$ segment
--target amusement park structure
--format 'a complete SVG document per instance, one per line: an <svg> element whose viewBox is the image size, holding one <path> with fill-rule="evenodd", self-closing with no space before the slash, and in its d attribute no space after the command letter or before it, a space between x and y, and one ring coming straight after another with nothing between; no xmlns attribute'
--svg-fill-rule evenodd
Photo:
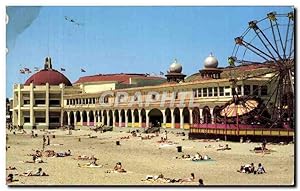
<svg viewBox="0 0 300 191"><path fill-rule="evenodd" d="M221 138L239 140L241 137L259 141L265 139L272 141L289 141L293 140L295 125L295 96L294 75L295 71L294 62L294 41L295 37L294 18L294 13L292 12L285 14L279 14L275 12L270 12L264 19L250 21L246 30L239 36L234 39L235 45L232 54L228 59L230 71L229 80L231 82L232 94L232 99L220 108L216 115L216 119L222 123L208 124L200 124L191 128L190 133L191 138L199 137L204 138ZM250 95L238 96L237 82L265 77L268 78L265 84L269 86L269 96L267 100L263 100L254 95ZM248 65L256 65L262 68L264 72L248 74L241 74L239 68ZM254 92L258 91L258 87L252 91Z"/></svg>

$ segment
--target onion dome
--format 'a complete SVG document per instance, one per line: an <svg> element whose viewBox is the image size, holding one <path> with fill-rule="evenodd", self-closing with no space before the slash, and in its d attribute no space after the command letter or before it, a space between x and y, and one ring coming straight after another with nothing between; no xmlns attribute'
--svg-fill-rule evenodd
<svg viewBox="0 0 300 191"><path fill-rule="evenodd" d="M170 73L181 73L182 71L182 65L178 62L177 62L176 58L173 63L170 65L169 70Z"/></svg>
<svg viewBox="0 0 300 191"><path fill-rule="evenodd" d="M212 54L212 52L204 61L204 67L207 68L217 68L218 66L218 61Z"/></svg>
<svg viewBox="0 0 300 191"><path fill-rule="evenodd" d="M25 85L29 85L32 83L35 85L44 85L47 83L50 85L58 85L63 83L64 84L67 86L72 86L72 85L68 78L58 71L53 69L52 70L51 58L49 57L47 57L45 61L44 69L43 69L38 72L34 74L26 80Z"/></svg>

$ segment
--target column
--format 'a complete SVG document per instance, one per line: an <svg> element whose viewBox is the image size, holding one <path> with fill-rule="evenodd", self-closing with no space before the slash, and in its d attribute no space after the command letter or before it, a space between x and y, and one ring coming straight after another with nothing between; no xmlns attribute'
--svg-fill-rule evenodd
<svg viewBox="0 0 300 191"><path fill-rule="evenodd" d="M89 118L90 111L85 112L87 113L87 126L90 126L90 116Z"/></svg>
<svg viewBox="0 0 300 191"><path fill-rule="evenodd" d="M163 124L161 124L161 128L162 127L166 128L166 119L165 110L160 111L162 112L163 116Z"/></svg>
<svg viewBox="0 0 300 191"><path fill-rule="evenodd" d="M75 111L74 116L74 127L76 127L77 123L77 116Z"/></svg>
<svg viewBox="0 0 300 191"><path fill-rule="evenodd" d="M46 110L45 114L46 120L46 128L49 128L49 83L46 83L46 96L45 100L46 106Z"/></svg>
<svg viewBox="0 0 300 191"><path fill-rule="evenodd" d="M184 125L184 120L183 109L179 109L180 111L180 129L183 129Z"/></svg>
<svg viewBox="0 0 300 191"><path fill-rule="evenodd" d="M95 115L97 115L95 110L93 111L91 112L93 112L94 120L94 125L92 126L96 126L97 124L97 116Z"/></svg>
<svg viewBox="0 0 300 191"><path fill-rule="evenodd" d="M21 105L22 107L21 98L21 87L20 86L22 85L18 84L18 106L17 104L18 110L18 124L16 124L20 126L21 124Z"/></svg>
<svg viewBox="0 0 300 191"><path fill-rule="evenodd" d="M81 110L80 112L81 122L80 120L81 124L80 122L81 126L83 126L83 112Z"/></svg>
<svg viewBox="0 0 300 191"><path fill-rule="evenodd" d="M146 110L146 127L149 128L149 118L148 113L149 115L149 110Z"/></svg>
<svg viewBox="0 0 300 191"><path fill-rule="evenodd" d="M202 112L203 114L203 109L200 109L199 107L199 113L200 117L199 115L200 119L200 124L203 124L203 119Z"/></svg>
<svg viewBox="0 0 300 191"><path fill-rule="evenodd" d="M100 122L101 114L99 109L97 112L98 113L97 118L98 116L98 125L100 125L101 120Z"/></svg>
<svg viewBox="0 0 300 191"><path fill-rule="evenodd" d="M174 110L172 109L170 109L171 113L171 127L172 129L175 128L175 121Z"/></svg>
<svg viewBox="0 0 300 191"><path fill-rule="evenodd" d="M107 113L107 126L110 126L110 119L109 110Z"/></svg>
<svg viewBox="0 0 300 191"><path fill-rule="evenodd" d="M213 109L210 109L211 119L211 124L212 124L216 123L214 121Z"/></svg>
<svg viewBox="0 0 300 191"><path fill-rule="evenodd" d="M132 123L132 127L136 127L134 126L135 122L134 109L131 113Z"/></svg>
<svg viewBox="0 0 300 191"><path fill-rule="evenodd" d="M122 127L122 122L121 109L118 113L119 117L119 127Z"/></svg>
<svg viewBox="0 0 300 191"><path fill-rule="evenodd" d="M193 112L192 111L194 110L190 109L189 111L190 119L190 127L194 126L193 125Z"/></svg>
<svg viewBox="0 0 300 191"><path fill-rule="evenodd" d="M34 121L34 109L33 111L34 103L33 105L34 101L34 94L33 89L33 85L31 82L30 87L30 126L33 127L35 122Z"/></svg>
<svg viewBox="0 0 300 191"><path fill-rule="evenodd" d="M115 127L116 119L115 114L115 110L113 110L113 116L112 114L113 120L113 125L111 126Z"/></svg>
<svg viewBox="0 0 300 191"><path fill-rule="evenodd" d="M67 112L68 124L69 127L71 125L70 120L70 112Z"/></svg>
<svg viewBox="0 0 300 191"><path fill-rule="evenodd" d="M141 110L138 110L139 120L139 127L142 128L142 119Z"/></svg>
<svg viewBox="0 0 300 191"><path fill-rule="evenodd" d="M125 111L125 127L128 127L128 118L127 113L128 115L127 110L123 110Z"/></svg>

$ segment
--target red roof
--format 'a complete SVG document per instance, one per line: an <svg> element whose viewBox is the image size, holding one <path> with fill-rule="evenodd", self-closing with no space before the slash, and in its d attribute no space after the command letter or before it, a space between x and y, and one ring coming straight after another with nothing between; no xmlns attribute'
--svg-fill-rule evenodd
<svg viewBox="0 0 300 191"><path fill-rule="evenodd" d="M131 73L133 74L127 73L121 73L119 74L99 74L97 75L80 77L75 83L75 84L78 83L92 82L107 81L116 81L119 83L127 84L131 83L129 81L130 78L139 79L151 80L156 79L165 79L161 77L149 76L144 75L146 74L139 74Z"/></svg>
<svg viewBox="0 0 300 191"><path fill-rule="evenodd" d="M27 80L25 83L25 85L30 85L30 83L33 83L35 85L44 85L47 83L49 83L49 85L58 85L62 83L66 85L67 86L72 86L71 82L69 81L67 77L66 77L61 73L55 70L49 69L51 70L45 69L44 70L40 70L40 71L34 74L29 78Z"/></svg>

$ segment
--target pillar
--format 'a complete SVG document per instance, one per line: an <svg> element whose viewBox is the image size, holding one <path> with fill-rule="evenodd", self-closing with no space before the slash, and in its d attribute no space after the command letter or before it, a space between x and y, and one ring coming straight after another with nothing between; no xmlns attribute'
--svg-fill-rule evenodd
<svg viewBox="0 0 300 191"><path fill-rule="evenodd" d="M87 126L90 126L90 116L89 118L90 111L85 112L87 113Z"/></svg>
<svg viewBox="0 0 300 191"><path fill-rule="evenodd" d="M202 112L203 114L203 109L200 109L199 107L199 113L200 117L199 115L200 119L200 124L203 124L203 117Z"/></svg>
<svg viewBox="0 0 300 191"><path fill-rule="evenodd" d="M49 83L46 83L46 96L45 100L46 106L46 110L45 114L46 120L46 128L49 128Z"/></svg>
<svg viewBox="0 0 300 191"><path fill-rule="evenodd" d="M102 111L102 124L104 125L107 125L107 121L106 119L106 124L105 123L105 118L104 111ZM107 112L106 111L106 113L107 113Z"/></svg>
<svg viewBox="0 0 300 191"><path fill-rule="evenodd" d="M172 129L175 128L175 121L174 110L172 109L170 109L171 113L171 127Z"/></svg>
<svg viewBox="0 0 300 191"><path fill-rule="evenodd" d="M127 113L128 115L127 110L123 110L125 111L125 127L128 127L128 118Z"/></svg>
<svg viewBox="0 0 300 191"><path fill-rule="evenodd" d="M122 127L122 122L121 109L118 113L119 117L119 127Z"/></svg>
<svg viewBox="0 0 300 191"><path fill-rule="evenodd" d="M21 126L19 125L21 125L21 105L22 107L21 98L21 86L22 85L18 84L18 106L17 104L18 108L18 121L17 125Z"/></svg>
<svg viewBox="0 0 300 191"><path fill-rule="evenodd" d="M183 129L184 124L184 120L183 109L179 109L180 111L180 129Z"/></svg>
<svg viewBox="0 0 300 191"><path fill-rule="evenodd" d="M134 127L135 122L134 109L131 113L132 123L132 127Z"/></svg>
<svg viewBox="0 0 300 191"><path fill-rule="evenodd" d="M67 112L68 124L69 127L71 125L70 120L70 112ZM62 121L63 121L63 120L62 119Z"/></svg>
<svg viewBox="0 0 300 191"><path fill-rule="evenodd" d="M81 120L80 123L81 121L81 126L83 126L83 112L81 110L80 113Z"/></svg>
<svg viewBox="0 0 300 191"><path fill-rule="evenodd" d="M163 124L160 126L166 128L166 117L165 110L160 111L162 112L163 116Z"/></svg>
<svg viewBox="0 0 300 191"><path fill-rule="evenodd" d="M107 113L107 126L110 126L110 119L109 110Z"/></svg>
<svg viewBox="0 0 300 191"><path fill-rule="evenodd" d="M148 113L149 115L149 110L146 110L146 127L149 128L149 118Z"/></svg>
<svg viewBox="0 0 300 191"><path fill-rule="evenodd" d="M211 124L212 124L216 123L214 121L213 109L210 109L211 119Z"/></svg>
<svg viewBox="0 0 300 191"><path fill-rule="evenodd" d="M33 111L34 103L34 94L33 89L33 85L31 82L30 87L30 126L34 127L33 126L35 122L34 121L34 109Z"/></svg>
<svg viewBox="0 0 300 191"><path fill-rule="evenodd" d="M192 111L194 110L190 109L189 111L190 119L190 127L194 126L193 125L193 116Z"/></svg>
<svg viewBox="0 0 300 191"><path fill-rule="evenodd" d="M101 120L100 122L101 115L100 110L97 111L98 115L97 114L98 121L98 125L100 125Z"/></svg>
<svg viewBox="0 0 300 191"><path fill-rule="evenodd" d="M111 126L115 127L116 119L115 114L115 110L113 110L113 116L112 114L113 120L113 125Z"/></svg>
<svg viewBox="0 0 300 191"><path fill-rule="evenodd" d="M75 111L74 118L74 127L76 127L77 123L77 116Z"/></svg>
<svg viewBox="0 0 300 191"><path fill-rule="evenodd" d="M141 110L138 110L139 120L139 127L142 128L142 117Z"/></svg>

